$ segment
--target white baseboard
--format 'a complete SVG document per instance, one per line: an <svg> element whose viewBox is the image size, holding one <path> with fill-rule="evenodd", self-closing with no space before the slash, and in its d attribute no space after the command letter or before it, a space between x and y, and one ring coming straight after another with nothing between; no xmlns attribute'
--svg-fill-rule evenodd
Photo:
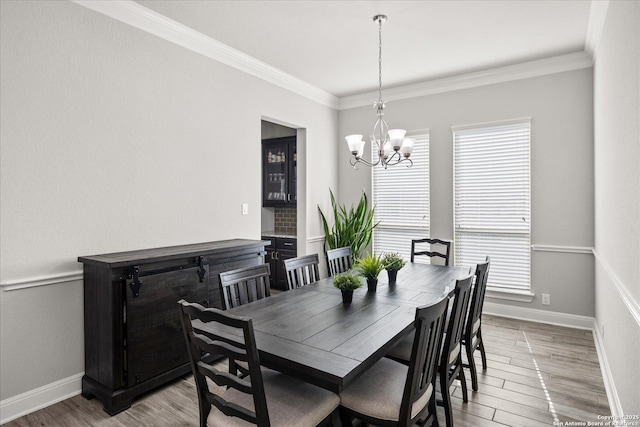
<svg viewBox="0 0 640 427"><path fill-rule="evenodd" d="M69 398L77 395L81 393L81 381L84 373L80 373L10 398L0 401L0 424L4 424L15 419Z"/></svg>
<svg viewBox="0 0 640 427"><path fill-rule="evenodd" d="M610 409L613 416L620 417L624 415L623 411L615 385L614 379L607 358L604 345L604 340L597 325L597 321L594 318L593 329L593 334L604 383Z"/></svg>
<svg viewBox="0 0 640 427"><path fill-rule="evenodd" d="M483 307L483 313L497 316L550 324L580 329L592 330L594 326L594 319L593 317L556 312L494 303L486 301Z"/></svg>
<svg viewBox="0 0 640 427"><path fill-rule="evenodd" d="M549 324L580 329L591 330L593 333L596 350L598 357L604 384L610 409L613 416L622 416L623 412L620 400L616 389L614 380L606 355L603 338L598 329L596 320L592 317L535 309L512 306L488 302L484 302L483 313L496 316Z"/></svg>

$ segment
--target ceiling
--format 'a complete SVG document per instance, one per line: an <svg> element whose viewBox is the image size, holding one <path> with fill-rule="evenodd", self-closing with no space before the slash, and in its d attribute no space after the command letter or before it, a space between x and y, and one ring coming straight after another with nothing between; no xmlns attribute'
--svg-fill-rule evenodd
<svg viewBox="0 0 640 427"><path fill-rule="evenodd" d="M591 4L589 0L559 0L379 1L272 1L137 0L139 4L223 43L336 96L341 97L378 90L378 28L372 19L375 14L384 14L389 17L382 29L382 67L384 88L395 87L585 50Z"/></svg>

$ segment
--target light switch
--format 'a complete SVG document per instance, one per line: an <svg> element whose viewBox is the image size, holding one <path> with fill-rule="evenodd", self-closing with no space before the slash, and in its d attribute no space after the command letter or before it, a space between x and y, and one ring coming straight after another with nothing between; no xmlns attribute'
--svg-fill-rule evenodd
<svg viewBox="0 0 640 427"><path fill-rule="evenodd" d="M242 215L248 215L248 203L243 203L242 206Z"/></svg>

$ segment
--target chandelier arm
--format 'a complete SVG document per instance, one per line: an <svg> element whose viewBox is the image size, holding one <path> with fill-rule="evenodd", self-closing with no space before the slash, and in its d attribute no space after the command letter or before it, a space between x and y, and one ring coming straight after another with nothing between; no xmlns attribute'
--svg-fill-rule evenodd
<svg viewBox="0 0 640 427"><path fill-rule="evenodd" d="M372 167L376 166L381 163L380 162L380 158L374 163L368 161L362 158L352 157L350 159L350 163L357 171L357 165L360 163L364 164L367 166Z"/></svg>

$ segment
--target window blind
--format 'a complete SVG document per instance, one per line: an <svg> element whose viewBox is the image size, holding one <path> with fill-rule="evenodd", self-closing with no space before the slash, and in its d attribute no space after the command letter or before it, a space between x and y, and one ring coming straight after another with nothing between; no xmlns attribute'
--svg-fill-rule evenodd
<svg viewBox="0 0 640 427"><path fill-rule="evenodd" d="M491 257L491 266L489 282L491 286L526 290L530 289L530 119L498 124L453 128L454 152L454 240L455 266L471 266L485 259L487 255Z"/></svg>
<svg viewBox="0 0 640 427"><path fill-rule="evenodd" d="M414 149L411 158L413 162L413 166L409 168L402 164L385 168L379 166L372 168L372 200L375 207L374 216L374 222L380 222L374 230L373 241L373 250L377 255L386 252L398 252L407 262L410 257L411 239L429 237L429 134L411 135L415 142ZM373 144L372 150L375 154L377 147Z"/></svg>

